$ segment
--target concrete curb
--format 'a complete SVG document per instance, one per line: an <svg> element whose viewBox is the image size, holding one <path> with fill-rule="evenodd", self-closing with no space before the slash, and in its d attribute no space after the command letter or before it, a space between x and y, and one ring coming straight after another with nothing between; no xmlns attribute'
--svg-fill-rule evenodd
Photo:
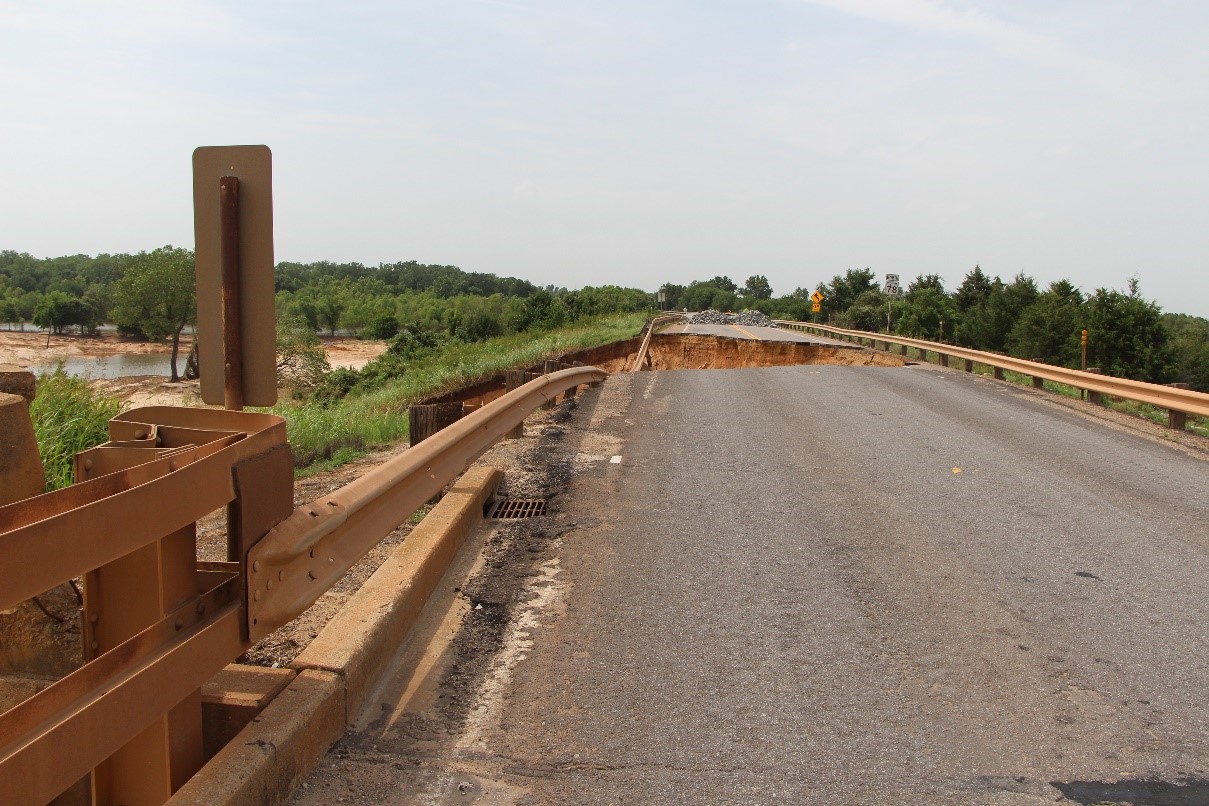
<svg viewBox="0 0 1209 806"><path fill-rule="evenodd" d="M495 468L474 466L452 488L291 665L299 674L264 710L168 801L177 806L257 806L284 802L295 785L313 769L356 716L369 693L416 622L428 598L446 572L471 530L481 521L485 502L493 495L503 473Z"/></svg>

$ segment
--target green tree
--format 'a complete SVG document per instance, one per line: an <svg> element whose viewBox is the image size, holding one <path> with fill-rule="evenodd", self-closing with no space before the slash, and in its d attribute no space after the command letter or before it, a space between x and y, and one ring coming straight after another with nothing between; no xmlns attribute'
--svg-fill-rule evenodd
<svg viewBox="0 0 1209 806"><path fill-rule="evenodd" d="M823 304L826 311L838 314L845 312L855 304L861 295L871 291L877 292L879 288L873 271L869 268L863 269L848 269L844 275L835 275L829 283L822 284L818 290L826 297Z"/></svg>
<svg viewBox="0 0 1209 806"><path fill-rule="evenodd" d="M1128 293L1100 288L1087 301L1086 325L1089 332L1089 363L1102 369L1106 374L1158 383L1168 382L1175 373L1175 359L1158 305L1140 297L1138 280L1131 277Z"/></svg>
<svg viewBox="0 0 1209 806"><path fill-rule="evenodd" d="M341 326L343 317L349 306L349 298L345 286L325 277L325 281L320 283L316 290L315 299L315 311L318 323L329 330L330 335L334 337L337 329Z"/></svg>
<svg viewBox="0 0 1209 806"><path fill-rule="evenodd" d="M303 319L296 317L283 317L276 322L276 348L278 384L290 389L296 399L320 385L331 368L319 338Z"/></svg>
<svg viewBox="0 0 1209 806"><path fill-rule="evenodd" d="M1169 342L1173 348L1175 356L1175 380L1189 384L1193 389L1204 392L1209 392L1209 319L1181 314L1163 314L1162 321L1169 334Z"/></svg>
<svg viewBox="0 0 1209 806"><path fill-rule="evenodd" d="M966 276L954 295L954 301L957 308L960 312L964 312L986 302L992 291L993 283L990 279L977 264Z"/></svg>
<svg viewBox="0 0 1209 806"><path fill-rule="evenodd" d="M1078 368L1081 360L1081 331L1084 314L1082 294L1069 280L1060 280L1055 282L1019 315L1008 336L1007 346L1009 354L1056 365Z"/></svg>
<svg viewBox="0 0 1209 806"><path fill-rule="evenodd" d="M133 256L123 277L116 285L111 313L114 323L125 332L137 333L154 340L172 336L171 367L171 382L178 382L177 362L180 336L185 326L196 319L195 263L193 251L169 245Z"/></svg>
<svg viewBox="0 0 1209 806"><path fill-rule="evenodd" d="M951 298L943 293L943 287L938 288L934 285L920 285L912 284L901 303L895 306L895 332L909 337L935 340L941 337L941 322L945 323L946 333L952 334L959 315Z"/></svg>
<svg viewBox="0 0 1209 806"><path fill-rule="evenodd" d="M743 296L753 300L766 300L771 298L773 293L772 287L766 277L762 275L754 275L748 277L745 285L741 292Z"/></svg>

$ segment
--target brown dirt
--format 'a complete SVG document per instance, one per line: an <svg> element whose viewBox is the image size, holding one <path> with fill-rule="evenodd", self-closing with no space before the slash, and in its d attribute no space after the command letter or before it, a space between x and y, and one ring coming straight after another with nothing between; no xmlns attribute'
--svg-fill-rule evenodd
<svg viewBox="0 0 1209 806"><path fill-rule="evenodd" d="M700 335L658 334L653 338L650 347L651 368L656 370L707 369L727 369L815 364L876 366L904 366L904 361L900 357L883 352L864 348L837 347L786 341L761 341Z"/></svg>

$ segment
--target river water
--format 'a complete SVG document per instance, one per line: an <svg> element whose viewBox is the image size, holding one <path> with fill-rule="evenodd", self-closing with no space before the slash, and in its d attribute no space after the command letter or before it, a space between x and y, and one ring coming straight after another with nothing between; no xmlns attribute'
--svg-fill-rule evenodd
<svg viewBox="0 0 1209 806"><path fill-rule="evenodd" d="M59 359L51 359L31 365L30 370L36 373L48 373L53 371L58 363L62 363L66 374L86 376L93 378L111 378L142 375L160 375L166 377L170 377L170 354L157 353L155 354L121 354L103 357L87 356L71 356ZM177 360L178 372L183 374L188 352L182 351Z"/></svg>

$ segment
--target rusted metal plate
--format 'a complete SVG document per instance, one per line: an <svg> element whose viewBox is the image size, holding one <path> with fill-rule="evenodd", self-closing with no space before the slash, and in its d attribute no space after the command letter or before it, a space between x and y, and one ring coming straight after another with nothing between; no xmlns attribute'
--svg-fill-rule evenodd
<svg viewBox="0 0 1209 806"><path fill-rule="evenodd" d="M276 386L273 229L271 152L266 145L199 147L193 155L199 351L202 399L209 404L224 404L224 374L222 318L222 228L220 184L223 177L238 177L239 273L240 329L243 404L268 407L276 402Z"/></svg>

